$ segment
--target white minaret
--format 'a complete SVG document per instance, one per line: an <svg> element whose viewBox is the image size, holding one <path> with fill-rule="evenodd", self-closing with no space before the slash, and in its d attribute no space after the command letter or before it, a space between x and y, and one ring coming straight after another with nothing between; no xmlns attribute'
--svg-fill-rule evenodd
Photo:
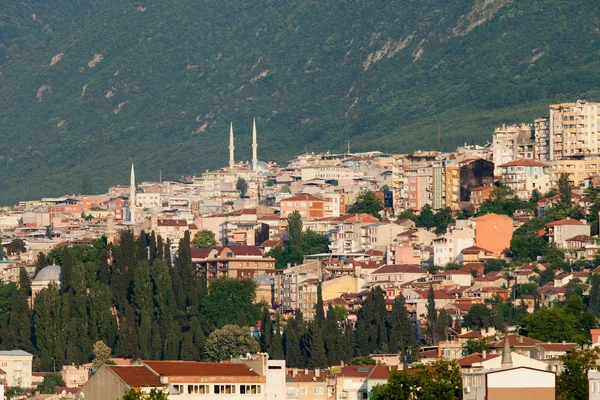
<svg viewBox="0 0 600 400"><path fill-rule="evenodd" d="M230 126L230 134L229 155L229 169L233 169L235 164L234 157L234 152L235 148L234 143L234 137L232 123L231 121Z"/></svg>
<svg viewBox="0 0 600 400"><path fill-rule="evenodd" d="M134 213L133 211L135 207L136 201L136 192L135 177L134 164L132 163L130 179L130 193L129 200L130 218L130 222L134 222Z"/></svg>
<svg viewBox="0 0 600 400"><path fill-rule="evenodd" d="M257 149L258 148L257 141L257 136L255 119L253 119L253 126L252 147L252 168L253 172L258 170L258 166Z"/></svg>

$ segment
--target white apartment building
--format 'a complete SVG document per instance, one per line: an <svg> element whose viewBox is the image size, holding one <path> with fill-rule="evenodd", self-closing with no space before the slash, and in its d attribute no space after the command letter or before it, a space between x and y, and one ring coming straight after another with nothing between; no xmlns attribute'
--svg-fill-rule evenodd
<svg viewBox="0 0 600 400"><path fill-rule="evenodd" d="M471 226L467 220L458 220L455 227L441 237L434 240L433 246L434 250L434 265L439 266L444 266L450 262L459 261L458 258L462 251L464 249L475 245L475 229Z"/></svg>
<svg viewBox="0 0 600 400"><path fill-rule="evenodd" d="M33 355L22 350L11 350L9 351L0 351L0 367L6 374L6 387L11 387L32 388L32 365Z"/></svg>
<svg viewBox="0 0 600 400"><path fill-rule="evenodd" d="M534 130L533 125L521 123L523 124L508 126L504 125L495 129L492 146L493 159L495 166L494 175L498 176L501 172L498 166L519 159L531 159L534 155Z"/></svg>
<svg viewBox="0 0 600 400"><path fill-rule="evenodd" d="M549 147L550 160L559 160L575 156L596 156L600 155L600 103L588 102L579 100L574 103L563 103L550 105L549 119L548 123L550 136Z"/></svg>

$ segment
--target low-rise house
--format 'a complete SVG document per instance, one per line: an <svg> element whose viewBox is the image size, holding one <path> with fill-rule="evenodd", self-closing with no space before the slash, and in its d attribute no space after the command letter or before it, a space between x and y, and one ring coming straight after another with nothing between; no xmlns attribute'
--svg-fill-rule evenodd
<svg viewBox="0 0 600 400"><path fill-rule="evenodd" d="M64 365L60 373L61 376L66 385L67 388L76 388L80 387L86 383L89 378L90 370L82 366L68 365Z"/></svg>
<svg viewBox="0 0 600 400"><path fill-rule="evenodd" d="M255 246L246 246L228 245L230 246L217 247L206 249L191 248L192 261L198 272L204 275L208 282L220 277L239 278L254 278L265 273L269 274L273 274L275 270L275 259L273 258L264 256L259 248Z"/></svg>
<svg viewBox="0 0 600 400"><path fill-rule="evenodd" d="M291 400L310 400L327 399L333 397L333 386L328 386L327 371L306 369L288 368L286 375L286 391L285 398Z"/></svg>
<svg viewBox="0 0 600 400"><path fill-rule="evenodd" d="M374 387L378 385L387 383L389 376L389 372L397 368L390 366L346 366L342 367L341 371L335 374L335 392L337 400L350 399L368 399Z"/></svg>
<svg viewBox="0 0 600 400"><path fill-rule="evenodd" d="M418 279L427 277L429 273L426 269L422 268L418 265L397 265L384 265L371 273L371 285L379 285L385 282L391 282L399 285L405 283L413 281Z"/></svg>
<svg viewBox="0 0 600 400"><path fill-rule="evenodd" d="M549 243L553 243L558 247L564 249L568 248L567 240L580 235L590 236L590 225L582 221L568 218L552 222L545 225Z"/></svg>

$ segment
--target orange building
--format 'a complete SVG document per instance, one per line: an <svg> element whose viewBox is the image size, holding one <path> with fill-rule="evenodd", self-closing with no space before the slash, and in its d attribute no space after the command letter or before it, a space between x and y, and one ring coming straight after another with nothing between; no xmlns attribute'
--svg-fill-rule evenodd
<svg viewBox="0 0 600 400"><path fill-rule="evenodd" d="M491 213L486 215L472 219L475 224L475 240L476 246L483 248L497 254L502 252L506 249L510 249L510 242L512 238L513 230L513 222L511 217Z"/></svg>
<svg viewBox="0 0 600 400"><path fill-rule="evenodd" d="M324 206L325 200L310 194L301 193L280 201L281 214L281 218L286 218L295 211L299 212L302 219L308 219L323 218L325 208Z"/></svg>
<svg viewBox="0 0 600 400"><path fill-rule="evenodd" d="M471 190L471 197L469 203L477 209L489 198L494 187L493 185L484 185Z"/></svg>

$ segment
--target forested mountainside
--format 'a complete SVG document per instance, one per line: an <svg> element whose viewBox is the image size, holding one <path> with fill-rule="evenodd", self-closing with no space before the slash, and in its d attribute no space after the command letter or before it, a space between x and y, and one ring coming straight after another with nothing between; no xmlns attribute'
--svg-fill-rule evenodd
<svg viewBox="0 0 600 400"><path fill-rule="evenodd" d="M82 174L92 172L96 189L127 181L128 163L134 160L139 179L157 179L159 168L168 179L226 165L229 121L234 121L237 159L250 159L251 118L256 117L259 136L259 158L284 162L301 151L341 151L349 140L353 149L398 152L438 148L449 150L465 142L486 143L491 137L493 127L503 122L529 121L546 113L548 103L581 99L600 100L598 88L600 81L600 3L547 0L404 0L377 2L343 0L298 2L225 0L219 1L181 0L104 1L28 0L4 4L0 10L0 203L77 191ZM442 133L439 145L437 138L438 122Z"/></svg>

